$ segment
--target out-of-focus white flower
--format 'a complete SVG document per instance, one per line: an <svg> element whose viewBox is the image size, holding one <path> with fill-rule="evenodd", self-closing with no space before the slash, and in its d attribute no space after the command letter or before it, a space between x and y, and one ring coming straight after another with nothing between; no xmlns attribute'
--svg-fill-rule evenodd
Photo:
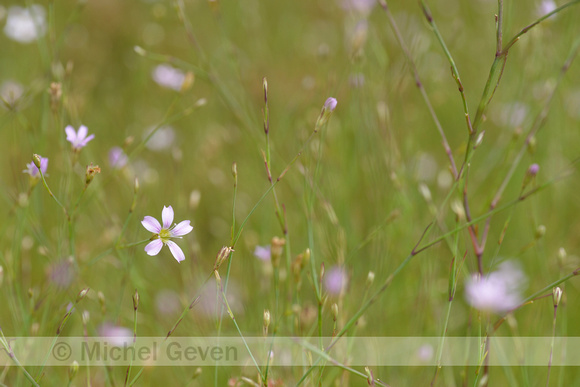
<svg viewBox="0 0 580 387"><path fill-rule="evenodd" d="M8 9L7 20L4 29L5 34L11 39L21 43L29 43L34 41L46 33L46 14L45 9L41 5L33 4L29 8L25 8L17 6L13 6Z"/></svg>
<svg viewBox="0 0 580 387"><path fill-rule="evenodd" d="M180 91L186 78L186 74L182 71L171 66L166 64L162 64L157 66L156 66L152 73L152 77L155 82L161 86L175 90Z"/></svg>
<svg viewBox="0 0 580 387"><path fill-rule="evenodd" d="M96 136L93 134L87 136L88 132L88 127L81 125L77 133L72 126L68 125L65 129L67 135L67 139L71 144L73 149L77 151L86 146L88 142L92 140Z"/></svg>
<svg viewBox="0 0 580 387"><path fill-rule="evenodd" d="M324 282L326 289L330 294L334 295L338 295L347 285L348 279L345 269L338 266L332 266L324 276Z"/></svg>
<svg viewBox="0 0 580 387"><path fill-rule="evenodd" d="M147 148L154 151L161 151L170 148L174 141L176 136L174 131L172 127L168 126L165 126L158 129L149 139L146 144ZM145 138L155 129L151 128L146 131Z"/></svg>
<svg viewBox="0 0 580 387"><path fill-rule="evenodd" d="M118 147L113 147L109 152L109 162L112 168L116 169L120 169L124 167L127 163L128 161L128 157L125 153L122 148Z"/></svg>
<svg viewBox="0 0 580 387"><path fill-rule="evenodd" d="M27 164L26 163L27 169L23 170L23 173L27 173L28 174L33 178L40 178L39 170L34 163L35 162L31 162ZM48 163L48 158L40 157L40 170L44 176L46 174Z"/></svg>
<svg viewBox="0 0 580 387"><path fill-rule="evenodd" d="M254 256L263 261L270 261L271 257L271 247L269 246L256 246L254 252Z"/></svg>
<svg viewBox="0 0 580 387"><path fill-rule="evenodd" d="M490 273L486 276L479 278L479 275L475 275L466 281L465 293L467 301L473 307L480 310L501 313L511 310L519 305L522 301L520 291L526 280L525 276L516 264L507 260L499 266L499 270Z"/></svg>
<svg viewBox="0 0 580 387"><path fill-rule="evenodd" d="M172 206L164 207L162 211L162 216L163 226L154 218L146 215L141 223L146 229L154 234L153 239L145 248L145 252L150 256L154 256L158 254L164 245L167 245L175 259L179 262L183 261L185 259L185 255L179 246L170 239L175 238L180 238L193 230L189 220L183 221L176 225L172 226L174 217L174 212Z"/></svg>
<svg viewBox="0 0 580 387"><path fill-rule="evenodd" d="M11 80L6 80L8 81L3 82L0 88L0 99L2 99L6 105L11 107L15 106L18 101L22 96L24 92L24 89L22 85L16 82Z"/></svg>

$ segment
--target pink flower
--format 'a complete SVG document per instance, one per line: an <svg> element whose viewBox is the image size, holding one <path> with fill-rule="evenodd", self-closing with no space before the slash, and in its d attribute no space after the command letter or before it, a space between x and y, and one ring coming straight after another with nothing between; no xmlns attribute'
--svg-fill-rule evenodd
<svg viewBox="0 0 580 387"><path fill-rule="evenodd" d="M120 169L124 167L127 163L128 162L128 158L122 148L118 147L113 147L109 152L109 162L111 166L112 167L116 169Z"/></svg>
<svg viewBox="0 0 580 387"><path fill-rule="evenodd" d="M180 238L193 230L189 220L183 221L176 225L172 226L174 216L174 212L172 206L166 207L164 206L162 213L163 226L154 218L146 215L141 223L147 230L155 234L152 238L153 240L145 247L145 251L148 255L153 256L157 255L165 244L167 245L175 259L179 262L183 261L185 257L183 252L179 246L170 239L173 238Z"/></svg>
<svg viewBox="0 0 580 387"><path fill-rule="evenodd" d="M27 164L26 163L27 169L23 170L23 173L28 173L31 177L36 178L40 178L39 171L39 170L34 163L35 162L31 162ZM48 158L40 157L40 170L44 176L46 174L48 163Z"/></svg>
<svg viewBox="0 0 580 387"><path fill-rule="evenodd" d="M499 266L499 270L491 273L481 278L477 275L467 280L465 290L467 302L476 309L501 313L511 310L518 306L522 301L520 294L520 290L525 280L525 276L515 264L507 260Z"/></svg>
<svg viewBox="0 0 580 387"><path fill-rule="evenodd" d="M75 132L74 128L69 125L65 129L67 136L67 140L71 143L74 150L79 150L85 146L90 141L95 137L94 134L87 136L88 132L87 126L81 125L78 131L79 132Z"/></svg>
<svg viewBox="0 0 580 387"><path fill-rule="evenodd" d="M324 278L325 287L330 294L337 295L346 287L348 281L346 271L342 268L338 266L332 266L326 274Z"/></svg>
<svg viewBox="0 0 580 387"><path fill-rule="evenodd" d="M254 252L254 256L263 261L270 261L271 257L271 247L269 246L256 246Z"/></svg>
<svg viewBox="0 0 580 387"><path fill-rule="evenodd" d="M133 344L134 337L134 333L131 329L115 325L111 323L103 323L98 329L100 336L108 339L107 342L108 343L115 347L125 347L129 346Z"/></svg>

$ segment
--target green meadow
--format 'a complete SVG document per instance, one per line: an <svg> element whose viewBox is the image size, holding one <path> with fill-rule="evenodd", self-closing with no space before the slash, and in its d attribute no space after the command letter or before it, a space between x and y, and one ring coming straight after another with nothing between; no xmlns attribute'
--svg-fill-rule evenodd
<svg viewBox="0 0 580 387"><path fill-rule="evenodd" d="M580 336L580 182L577 162L580 156L580 0L504 0L334 1L71 0L0 3L0 353L0 386L346 386L580 386L578 347L561 340ZM179 348L172 340L207 339L207 346L193 345L187 356L170 355L165 364L113 357L106 364L73 356L57 358L67 337L86 350L92 338L120 351L155 338ZM493 338L506 338L517 351L511 361L499 360ZM237 342L236 362L228 362L218 347L229 340ZM456 338L473 343L474 359L450 347ZM547 344L524 350L519 345L529 338L544 338ZM275 342L288 339L295 344L294 352L278 351ZM370 346L386 338L401 338L403 344ZM426 340L416 353L409 346ZM460 353L452 363L445 356ZM30 347L18 343L32 338Z"/></svg>

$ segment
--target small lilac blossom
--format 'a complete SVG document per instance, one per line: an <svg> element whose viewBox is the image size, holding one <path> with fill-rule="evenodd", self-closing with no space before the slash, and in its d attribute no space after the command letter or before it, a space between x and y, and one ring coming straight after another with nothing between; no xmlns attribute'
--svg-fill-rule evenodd
<svg viewBox="0 0 580 387"><path fill-rule="evenodd" d="M11 39L20 43L30 43L36 40L45 34L47 29L46 14L44 7L37 4L33 4L29 8L25 8L17 6L13 6L9 8L4 29L5 34Z"/></svg>
<svg viewBox="0 0 580 387"><path fill-rule="evenodd" d="M556 3L552 0L543 0L537 9L537 15L539 16L543 16L554 11L557 7Z"/></svg>
<svg viewBox="0 0 580 387"><path fill-rule="evenodd" d="M330 97L325 101L324 108L324 109L330 112L333 112L335 109L337 105L337 101L335 98L331 97Z"/></svg>
<svg viewBox="0 0 580 387"><path fill-rule="evenodd" d="M87 126L81 125L77 133L72 126L68 125L65 129L67 135L67 139L72 145L73 149L77 151L86 146L88 142L92 140L96 136L93 134L87 136L88 132Z"/></svg>
<svg viewBox="0 0 580 387"><path fill-rule="evenodd" d="M262 261L267 262L265 261L270 261L271 257L271 247L269 246L256 246L254 251L253 253L255 257L256 257Z"/></svg>
<svg viewBox="0 0 580 387"><path fill-rule="evenodd" d="M40 178L39 170L34 163L35 162L31 162L27 164L26 165L27 169L23 170L23 173L27 173L28 174L33 178ZM48 158L40 157L40 170L44 176L46 173L48 165Z"/></svg>
<svg viewBox="0 0 580 387"><path fill-rule="evenodd" d="M518 306L522 301L520 291L526 279L519 267L512 262L506 261L499 266L499 270L490 273L486 276L479 278L479 275L475 275L466 282L465 289L467 302L475 308L484 311L490 311L498 313L506 312Z"/></svg>
<svg viewBox="0 0 580 387"><path fill-rule="evenodd" d="M122 148L118 147L113 147L109 152L109 162L112 168L116 169L120 169L124 167L127 163L128 162L128 158Z"/></svg>
<svg viewBox="0 0 580 387"><path fill-rule="evenodd" d="M186 79L186 74L182 71L171 66L166 64L163 64L156 66L152 73L152 77L155 82L161 86L167 88L172 89L176 91L180 91Z"/></svg>
<svg viewBox="0 0 580 387"><path fill-rule="evenodd" d="M166 207L164 206L162 213L163 226L154 218L146 215L141 223L147 230L155 234L152 238L153 240L145 247L145 251L148 255L153 256L157 255L165 244L167 245L175 259L179 262L183 261L185 259L185 255L179 246L170 239L175 238L180 238L193 230L189 220L183 221L176 225L172 226L174 217L174 212L172 206Z"/></svg>
<svg viewBox="0 0 580 387"><path fill-rule="evenodd" d="M535 163L531 165L530 166L528 170L528 174L532 176L534 176L538 174L540 168L538 164Z"/></svg>
<svg viewBox="0 0 580 387"><path fill-rule="evenodd" d="M338 295L346 286L348 281L346 271L342 268L338 266L332 266L324 276L324 281L326 289L330 294L334 295Z"/></svg>

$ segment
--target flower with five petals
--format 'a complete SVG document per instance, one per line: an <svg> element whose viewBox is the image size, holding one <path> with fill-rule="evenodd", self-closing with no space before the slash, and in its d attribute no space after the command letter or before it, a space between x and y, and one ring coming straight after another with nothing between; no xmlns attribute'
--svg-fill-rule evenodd
<svg viewBox="0 0 580 387"><path fill-rule="evenodd" d="M87 145L88 142L92 140L95 136L94 134L87 136L88 132L88 127L81 125L77 133L72 126L68 125L65 129L67 136L67 140L71 143L72 147L75 151L79 151L82 148Z"/></svg>
<svg viewBox="0 0 580 387"><path fill-rule="evenodd" d="M180 238L193 230L189 220L185 220L177 224L172 226L174 217L174 211L172 206L166 207L164 206L162 213L162 225L154 218L146 215L141 223L146 229L154 234L151 242L146 245L145 251L148 255L153 256L157 255L164 245L167 245L175 259L179 262L183 261L185 259L185 255L179 246L170 239L175 238Z"/></svg>

